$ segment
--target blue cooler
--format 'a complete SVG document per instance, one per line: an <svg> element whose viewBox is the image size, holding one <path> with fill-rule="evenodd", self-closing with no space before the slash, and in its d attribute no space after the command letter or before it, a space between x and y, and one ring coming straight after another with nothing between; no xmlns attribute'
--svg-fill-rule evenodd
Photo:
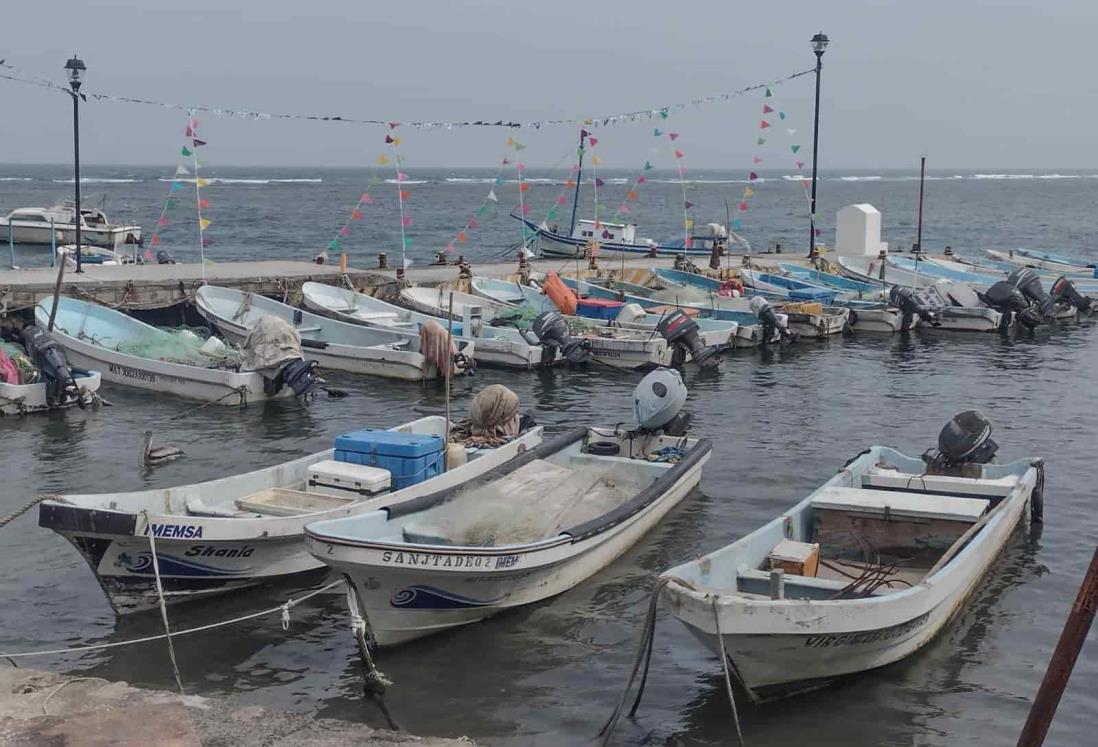
<svg viewBox="0 0 1098 747"><path fill-rule="evenodd" d="M376 467L388 470L392 477L392 489L397 490L413 485L440 474L444 469L444 452L445 444L441 436L416 434L386 430L362 429L337 437L335 444L335 460L339 462Z"/></svg>

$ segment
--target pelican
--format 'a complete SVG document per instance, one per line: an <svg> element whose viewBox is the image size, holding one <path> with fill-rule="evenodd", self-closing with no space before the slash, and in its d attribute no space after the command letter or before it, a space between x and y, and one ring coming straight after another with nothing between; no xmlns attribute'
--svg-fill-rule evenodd
<svg viewBox="0 0 1098 747"><path fill-rule="evenodd" d="M152 431L146 431L144 435L143 462L147 466L153 466L171 461L181 457L185 453L180 449L173 446L163 446L152 448Z"/></svg>

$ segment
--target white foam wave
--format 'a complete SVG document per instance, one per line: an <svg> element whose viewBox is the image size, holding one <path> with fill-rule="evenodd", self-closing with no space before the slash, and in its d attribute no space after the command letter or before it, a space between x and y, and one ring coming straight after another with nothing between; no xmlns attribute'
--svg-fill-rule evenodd
<svg viewBox="0 0 1098 747"><path fill-rule="evenodd" d="M30 177L0 177L0 181L6 182L21 181L31 181L34 179Z"/></svg>
<svg viewBox="0 0 1098 747"><path fill-rule="evenodd" d="M105 184L124 183L138 183L144 180L133 178L97 178L81 177L81 184L90 183L101 183ZM75 179L52 179L54 183L74 184Z"/></svg>
<svg viewBox="0 0 1098 747"><path fill-rule="evenodd" d="M1032 174L973 174L970 178L978 180L1007 180L1030 179L1036 178L1036 175Z"/></svg>
<svg viewBox="0 0 1098 747"><path fill-rule="evenodd" d="M426 184L429 182L426 180L412 180L410 179L400 180L394 178L383 180L389 184L393 184L416 185Z"/></svg>
<svg viewBox="0 0 1098 747"><path fill-rule="evenodd" d="M876 175L872 175L870 176L840 176L838 180L843 181L852 182L865 181L880 181L883 177Z"/></svg>
<svg viewBox="0 0 1098 747"><path fill-rule="evenodd" d="M271 182L278 183L320 183L324 180L321 178L275 178L270 180Z"/></svg>

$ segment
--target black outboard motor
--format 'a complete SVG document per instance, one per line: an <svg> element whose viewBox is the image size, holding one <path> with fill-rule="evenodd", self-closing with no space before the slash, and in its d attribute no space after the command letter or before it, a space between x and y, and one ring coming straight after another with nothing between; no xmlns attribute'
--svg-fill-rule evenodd
<svg viewBox="0 0 1098 747"><path fill-rule="evenodd" d="M293 391L295 396L309 395L327 382L316 372L318 364L315 360L300 358L296 358L288 361L281 367L273 378L264 377L264 389L266 394L272 396L278 392L285 386L289 386Z"/></svg>
<svg viewBox="0 0 1098 747"><path fill-rule="evenodd" d="M718 351L714 348L704 345L698 333L698 325L692 318L680 309L676 309L659 322L656 329L672 348L672 357L671 366L678 369L689 356L700 366L707 369L719 366L720 359Z"/></svg>
<svg viewBox="0 0 1098 747"><path fill-rule="evenodd" d="M760 345L767 346L777 331L780 335L782 342L796 341L796 334L789 331L776 312L766 299L760 296L754 296L749 303L750 310L755 313L758 318L762 333Z"/></svg>
<svg viewBox="0 0 1098 747"><path fill-rule="evenodd" d="M1074 284L1065 276L1061 276L1053 283L1050 294L1054 301L1058 304L1069 304L1074 307L1077 311L1085 313L1091 311L1093 304L1092 299L1079 293Z"/></svg>
<svg viewBox="0 0 1098 747"><path fill-rule="evenodd" d="M48 331L36 325L25 327L22 333L28 357L45 378L47 386L47 399L51 406L60 406L74 401L82 410L85 405L82 394L67 360L64 350Z"/></svg>
<svg viewBox="0 0 1098 747"><path fill-rule="evenodd" d="M928 474L947 475L965 477L982 477L981 465L992 462L999 446L991 437L992 427L986 417L978 410L969 410L956 415L942 430L939 436L937 449L928 450L923 456Z"/></svg>
<svg viewBox="0 0 1098 747"><path fill-rule="evenodd" d="M988 306L1000 312L1002 316L1000 328L1004 330L1010 327L1016 315L1018 322L1030 330L1036 327L1041 321L1041 315L1031 307L1029 302L1020 290L1009 280L995 282L985 293L977 293L980 300Z"/></svg>
<svg viewBox="0 0 1098 747"><path fill-rule="evenodd" d="M941 324L937 313L923 303L912 289L894 285L889 292L889 303L901 311L901 330L907 330L911 328L911 323L915 316L937 328Z"/></svg>
<svg viewBox="0 0 1098 747"><path fill-rule="evenodd" d="M159 250L156 255L156 259L158 264L176 264L176 262L172 256L165 250Z"/></svg>
<svg viewBox="0 0 1098 747"><path fill-rule="evenodd" d="M1046 318L1050 318L1054 315L1056 301L1045 293L1039 276L1033 269L1026 267L1019 267L1008 275L1007 282L1012 284L1032 303L1036 305L1041 315Z"/></svg>
<svg viewBox="0 0 1098 747"><path fill-rule="evenodd" d="M546 311L538 315L531 324L531 329L542 346L542 365L551 365L556 358L558 352L573 365L583 365L589 360L591 343L586 339L578 339L571 336L567 323L561 314L555 311Z"/></svg>

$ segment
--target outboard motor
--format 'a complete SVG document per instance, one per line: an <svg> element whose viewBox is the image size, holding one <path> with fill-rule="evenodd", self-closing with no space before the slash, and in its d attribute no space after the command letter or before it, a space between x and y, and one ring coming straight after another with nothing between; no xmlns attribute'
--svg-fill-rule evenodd
<svg viewBox="0 0 1098 747"><path fill-rule="evenodd" d="M1017 315L1017 321L1030 330L1036 327L1041 321L1040 314L1030 307L1030 303L1021 291L1009 279L993 283L985 293L977 293L980 300L988 306L1000 312L1002 317L999 329L1007 329Z"/></svg>
<svg viewBox="0 0 1098 747"><path fill-rule="evenodd" d="M685 361L688 355L701 367L707 369L718 366L720 360L718 350L704 345L698 333L698 324L681 309L676 309L659 322L656 329L672 348L672 367L680 367Z"/></svg>
<svg viewBox="0 0 1098 747"><path fill-rule="evenodd" d="M691 416L681 410L687 398L687 390L679 373L673 369L661 368L648 373L636 387L633 394L634 404L634 415L642 432L653 433L661 432L671 436L680 436L685 434L689 427Z"/></svg>
<svg viewBox="0 0 1098 747"><path fill-rule="evenodd" d="M788 330L784 322L779 318L777 313L766 299L760 296L754 296L749 303L749 308L758 318L763 333L760 345L768 345L776 330L779 334L782 341L792 341L796 339L796 335Z"/></svg>
<svg viewBox="0 0 1098 747"><path fill-rule="evenodd" d="M923 321L937 327L941 324L937 313L923 303L912 289L899 286L892 286L889 292L889 303L901 311L901 330L907 330L911 328L912 321L916 315Z"/></svg>
<svg viewBox="0 0 1098 747"><path fill-rule="evenodd" d="M82 394L67 360L64 350L47 330L36 325L25 327L22 333L27 354L34 366L40 370L46 381L48 402L55 407L74 402L83 409L85 405Z"/></svg>
<svg viewBox="0 0 1098 747"><path fill-rule="evenodd" d="M1050 294L1054 301L1058 304L1069 304L1075 308L1078 312L1090 312L1093 304L1092 299L1079 293L1074 284L1065 276L1061 276L1053 283Z"/></svg>
<svg viewBox="0 0 1098 747"><path fill-rule="evenodd" d="M288 361L281 366L272 379L264 375L264 392L271 396L281 390L283 386L289 386L293 391L295 396L301 396L311 394L326 382L316 371L318 364L315 360L300 358L296 358Z"/></svg>
<svg viewBox="0 0 1098 747"><path fill-rule="evenodd" d="M946 475L977 478L982 476L981 466L992 461L999 446L991 437L992 427L986 417L978 410L969 410L956 415L942 430L938 439L938 448L929 450L923 456L929 474Z"/></svg>
<svg viewBox="0 0 1098 747"><path fill-rule="evenodd" d="M165 250L159 250L156 255L156 260L158 264L176 264L176 262L172 256Z"/></svg>
<svg viewBox="0 0 1098 747"><path fill-rule="evenodd" d="M531 324L531 329L542 345L542 365L551 365L556 358L558 352L573 365L582 365L590 359L590 341L586 339L579 339L572 337L566 321L560 313L555 311L547 311L538 315Z"/></svg>
<svg viewBox="0 0 1098 747"><path fill-rule="evenodd" d="M1008 275L1007 282L1012 284L1031 302L1037 306L1040 314L1046 318L1050 318L1054 315L1056 301L1045 293L1039 276L1033 269L1026 267L1019 267Z"/></svg>

